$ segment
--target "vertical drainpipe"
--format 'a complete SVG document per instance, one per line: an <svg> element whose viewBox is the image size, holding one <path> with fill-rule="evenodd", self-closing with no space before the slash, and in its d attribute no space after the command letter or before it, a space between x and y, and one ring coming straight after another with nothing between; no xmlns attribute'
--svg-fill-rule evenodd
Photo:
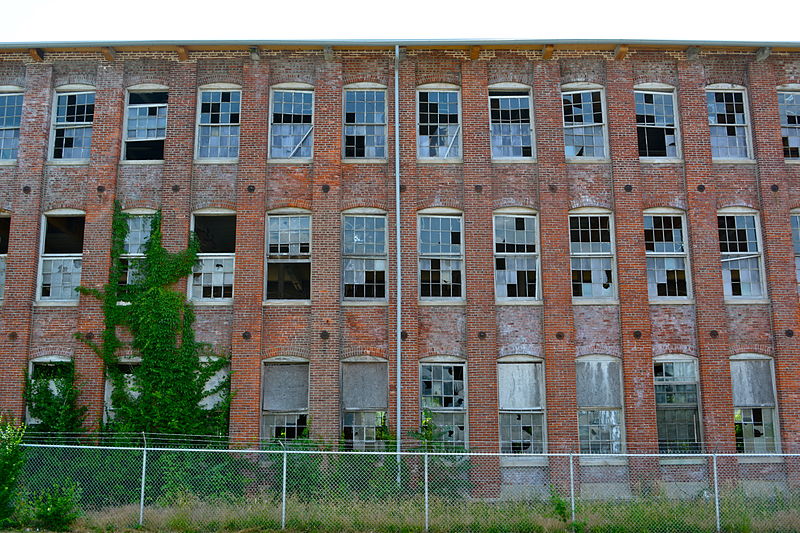
<svg viewBox="0 0 800 533"><path fill-rule="evenodd" d="M400 200L400 133L399 90L400 46L395 44L394 77L394 118L395 186L395 218L396 276L396 329L395 333L396 367L396 447L398 464L400 460L400 456L402 436L401 414L402 400L402 341L401 337L402 325L402 293L401 223ZM401 471L398 467L398 479Z"/></svg>

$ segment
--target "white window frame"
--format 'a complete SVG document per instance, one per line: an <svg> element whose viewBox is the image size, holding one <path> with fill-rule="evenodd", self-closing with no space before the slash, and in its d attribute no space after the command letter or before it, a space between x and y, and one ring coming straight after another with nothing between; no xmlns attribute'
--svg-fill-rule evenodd
<svg viewBox="0 0 800 533"><path fill-rule="evenodd" d="M798 294L800 294L800 209L791 210L790 219L792 231L793 251L795 266L796 281Z"/></svg>
<svg viewBox="0 0 800 533"><path fill-rule="evenodd" d="M24 96L24 89L17 86L0 86L0 97L13 97L18 96L22 97L22 109L20 113L20 125L16 127L6 126L0 125L0 133L7 131L16 131L16 157L10 158L2 158L2 152L0 152L0 165L15 165L19 156L19 144L21 132L22 119L24 112L25 99Z"/></svg>
<svg viewBox="0 0 800 533"><path fill-rule="evenodd" d="M74 290L74 298L66 299L58 299L41 296L43 279L43 265L45 260L61 258L65 260L78 260L82 262L80 267L82 275L82 267L83 253L77 254L44 254L46 236L47 222L47 217L84 217L84 242L85 240L85 222L86 212L77 209L63 208L45 212L41 217L40 240L40 251L38 265L38 269L35 305L77 306L79 302L79 293ZM80 276L76 287L81 285Z"/></svg>
<svg viewBox="0 0 800 533"><path fill-rule="evenodd" d="M669 303L690 301L693 297L692 286L690 257L689 256L689 239L686 213L680 209L672 208L652 208L646 209L643 213L643 217L679 217L682 223L683 245L684 249L682 253L676 252L656 252L645 249L647 265L648 291L649 299L651 303ZM650 259L659 259L661 258L681 258L684 262L686 289L687 294L684 296L661 296L650 293L650 269L649 267Z"/></svg>
<svg viewBox="0 0 800 533"><path fill-rule="evenodd" d="M94 86L82 84L71 84L61 86L56 88L54 93L52 117L51 118L51 131L48 150L48 162L56 164L86 164L90 160L93 143L93 137L94 121L96 110L93 114L93 119L91 123L87 122L73 123L59 123L57 120L58 113L59 97L64 96L84 94L93 94L95 98L93 105L96 107L96 89ZM56 134L57 130L70 128L88 128L92 130L89 136L89 156L80 158L55 157L55 150Z"/></svg>
<svg viewBox="0 0 800 533"><path fill-rule="evenodd" d="M130 285L132 273L135 269L131 269L132 261L137 261L143 259L145 256L144 252L130 253L125 251L125 247L123 247L123 251L120 255L120 260L126 260L126 285ZM126 223L133 218L150 218L151 224L153 219L157 212L156 210L147 208L133 208L122 210L123 214L126 215ZM127 246L127 235L124 246Z"/></svg>
<svg viewBox="0 0 800 533"><path fill-rule="evenodd" d="M733 84L722 83L709 85L705 87L707 112L709 129L709 146L712 156L713 162L749 162L753 160L752 121L750 114L747 90L744 86ZM737 93L742 95L742 103L744 111L744 124L737 124L729 125L712 122L712 116L708 111L708 95L713 93ZM746 144L746 153L744 156L714 155L712 127L734 126L733 127L744 129L744 141Z"/></svg>
<svg viewBox="0 0 800 533"><path fill-rule="evenodd" d="M166 143L167 131L166 129L163 137L155 137L144 139L139 139L131 140L128 136L128 121L131 108L139 108L162 107L167 109L166 120L169 121L169 104L129 104L131 93L170 93L167 86L156 84L139 84L127 88L125 95L125 105L122 129L123 133L123 139L122 148L120 152L120 160L128 164L155 164L164 162L164 158L158 159L130 160L126 158L127 145L130 142L162 140ZM168 128L168 123L164 128Z"/></svg>
<svg viewBox="0 0 800 533"><path fill-rule="evenodd" d="M759 212L751 208L739 207L727 207L717 210L717 216L752 216L754 220L755 231L756 235L756 243L759 248L757 252L748 253L736 252L720 252L722 264L721 265L723 285L724 299L726 303L763 303L768 301L767 283L764 256L764 249ZM725 279L725 274L724 263L728 261L740 260L758 257L758 261L761 295L732 295L732 284L729 286Z"/></svg>
<svg viewBox="0 0 800 533"><path fill-rule="evenodd" d="M350 163L382 163L387 161L388 157L389 133L388 129L389 111L388 91L386 86L380 84L368 82L360 82L343 86L342 109L342 161ZM348 124L346 121L346 113L347 93L355 91L384 92L384 122L380 123L358 124L360 123ZM346 156L346 128L349 126L379 126L383 127L383 136L385 140L383 147L384 157L364 157Z"/></svg>
<svg viewBox="0 0 800 533"><path fill-rule="evenodd" d="M228 305L233 302L235 295L235 252L231 253L197 253L197 262L194 266L187 285L187 299L197 304L209 305L210 304ZM231 297L194 297L193 294L195 286L195 274L203 274L202 265L204 261L221 261L226 262L231 261L232 264ZM195 220L197 216L232 216L236 219L237 213L231 209L219 208L204 208L193 211L191 219L191 231L195 231ZM225 276L226 272L220 273ZM200 286L202 292L202 283Z"/></svg>
<svg viewBox="0 0 800 533"><path fill-rule="evenodd" d="M433 83L421 85L416 88L415 111L415 134L417 158L418 162L431 163L431 162L454 163L463 161L463 117L461 87L457 85L446 83ZM455 93L457 97L458 115L458 125L452 141L445 151L445 155L429 156L422 153L421 141L422 137L419 132L420 125L420 93L429 93L432 92L444 92Z"/></svg>
<svg viewBox="0 0 800 533"><path fill-rule="evenodd" d="M279 356L262 360L260 365L261 375L261 381L259 389L259 409L260 413L259 422L259 433L262 441L272 441L276 438L264 435L265 422L265 418L270 416L281 417L292 416L305 417L306 424L303 431L308 431L311 425L310 414L311 380L311 365L310 361L304 358L293 356ZM308 369L307 375L308 379L307 383L308 395L305 409L299 409L284 411L270 410L264 409L264 397L266 374L266 365L281 365L283 364L288 365L305 365ZM302 435L296 435L292 438L278 439L284 441L291 441L296 439L303 438ZM298 425L293 427L302 427ZM272 427L276 427L273 423Z"/></svg>
<svg viewBox="0 0 800 533"><path fill-rule="evenodd" d="M240 85L227 83L215 83L204 85L198 88L195 125L195 162L202 163L233 163L238 162L241 148L241 131L243 107L242 94L242 88ZM202 94L207 92L239 92L240 96L239 120L238 124L231 123L221 124L201 124L202 106ZM205 157L200 155L200 134L201 126L232 126L234 125L238 126L239 130L237 138L237 145L236 156L226 157Z"/></svg>
<svg viewBox="0 0 800 533"><path fill-rule="evenodd" d="M298 208L281 208L267 212L265 228L264 294L264 302L270 304L297 305L306 305L310 304L313 294L314 283L313 274L314 232L314 223L312 211ZM270 227L270 218L280 216L307 217L309 221L309 253L300 255L307 255L309 259L294 259L290 257L283 259L270 259L270 253L269 249L270 243L269 237ZM269 268L270 264L284 263L301 263L299 262L308 263L310 272L309 277L309 298L305 299L273 298L268 298Z"/></svg>
<svg viewBox="0 0 800 533"><path fill-rule="evenodd" d="M695 407L697 419L697 436L698 440L697 444L698 448L692 451L681 452L661 451L661 440L659 437L659 453L701 453L704 445L703 422L701 406L701 390L699 378L699 362L697 358L688 355L680 354L666 354L657 356L653 358L653 368L655 372L655 364L674 363L691 363L694 367L694 381L657 381L654 373L654 390L658 385L675 384L680 385L693 384L695 387L695 395L697 399ZM677 407L668 407L672 404L665 403L663 408L656 400L656 415L658 416L659 409L669 410L670 409L682 409L687 410L692 408L687 404L681 404ZM658 432L658 419L656 424Z"/></svg>
<svg viewBox="0 0 800 533"><path fill-rule="evenodd" d="M527 163L536 161L536 142L534 121L533 92L530 86L518 83L510 82L503 82L494 84L488 86L489 131L490 149L492 160L498 162L523 162ZM530 118L529 116L528 130L531 140L531 156L495 156L493 148L494 146L493 141L494 137L493 132L493 124L491 115L492 109L491 104L493 98L504 98L503 94L499 94L492 95L493 92L499 93L508 92L521 92L526 90L528 101Z"/></svg>
<svg viewBox="0 0 800 533"><path fill-rule="evenodd" d="M59 355L48 355L34 358L28 361L28 371L27 378L32 380L34 367L39 364L45 365L49 364L70 363L74 364L73 358L69 356ZM25 422L29 425L33 425L41 423L41 420L32 417L26 401L25 408ZM53 386L51 381L50 390L55 394L54 386Z"/></svg>
<svg viewBox="0 0 800 533"><path fill-rule="evenodd" d="M389 391L387 387L386 396L387 402L384 409L376 408L345 408L343 400L341 412L341 427L343 438L345 442L345 449L364 451L382 451L384 442L378 438L377 429L381 427L388 427ZM346 420L349 415L364 417L374 416L375 424L353 424L348 427L359 427L363 429L372 428L375 436L371 439L367 438L365 433L361 435L365 438L348 440L344 437L347 426ZM344 376L344 365L353 364L364 364L383 365L382 370L386 372L386 384L389 385L389 362L385 359L378 357L366 355L345 358L341 362L341 375ZM341 381L342 393L344 399L344 378Z"/></svg>
<svg viewBox="0 0 800 533"><path fill-rule="evenodd" d="M774 358L762 354L750 353L740 353L729 357L729 362L740 361L746 361L750 360L761 361L768 360L769 364L771 376L772 394L773 403L772 407L754 406L738 406L734 403L734 424L736 424L736 411L744 409L771 409L772 413L772 424L774 432L773 436L775 449L770 452L736 452L739 453L766 453L777 454L781 453L782 440L781 435L779 408L777 393L775 366Z"/></svg>
<svg viewBox="0 0 800 533"><path fill-rule="evenodd" d="M534 406L515 408L504 408L498 405L499 414L498 435L500 453L511 453L515 455L525 455L547 453L548 449L547 430L547 420L546 375L545 363L543 359L536 357L524 355L512 355L499 358L497 362L498 366L498 395L501 395L501 388L499 367L503 365L541 365L541 381L537 383L539 396L541 399L541 406ZM541 415L541 451L524 452L504 451L503 446L504 442L503 437L503 415ZM513 445L513 439L509 441Z"/></svg>
<svg viewBox="0 0 800 533"><path fill-rule="evenodd" d="M612 289L611 293L605 296L575 296L573 292L572 300L573 304L614 304L618 303L618 279L614 213L606 208L585 207L573 209L569 213L569 219L583 217L607 217L609 221L610 243L611 249L611 253L599 252L587 253L589 252L573 253L571 249L572 245L571 237L569 238L570 252L570 270L571 282L570 284L572 292L572 274L574 270L572 263L572 259L610 258L611 262L611 272L612 278L611 283ZM571 231L571 227L567 227L567 232Z"/></svg>
<svg viewBox="0 0 800 533"><path fill-rule="evenodd" d="M417 267L417 274L420 302L425 302L442 304L464 302L466 298L465 253L465 234L464 215L462 211L451 208L427 208L417 211L417 250L418 254ZM422 226L421 221L423 217L460 218L460 229L461 237L460 250L458 254L422 253ZM460 261L460 278L461 292L459 296L422 296L422 273L421 262L428 259L435 260Z"/></svg>
<svg viewBox="0 0 800 533"><path fill-rule="evenodd" d="M107 423L111 421L115 418L115 408L113 404L112 397L114 390L114 385L109 375L108 369L106 367L105 374L104 403L103 422ZM118 366L123 365L133 367L141 365L141 358L137 357L120 357L116 364ZM134 399L140 396L140 392L131 390L135 384L134 379L126 380L126 392ZM128 374L132 378L134 374Z"/></svg>
<svg viewBox="0 0 800 533"><path fill-rule="evenodd" d="M270 87L270 93L268 115L269 113L268 158L268 162L279 163L287 163L296 164L307 163L313 160L315 146L314 141L316 113L316 100L315 87L309 84L293 82L295 83L282 83ZM310 156L291 155L288 157L273 157L273 139L275 123L273 114L274 96L276 92L307 93L311 94L311 103L312 107L311 120L309 131L304 135L301 141L293 150L292 154L297 153L306 139L309 139Z"/></svg>
<svg viewBox="0 0 800 533"><path fill-rule="evenodd" d="M468 449L469 441L469 410L467 361L461 358L453 356L437 356L424 358L419 361L419 395L420 417L420 426L426 409L432 413L433 423L437 425L437 429L441 431L448 426L440 424L436 424L436 415L453 415L461 414L463 417L463 433L464 437L463 442L456 440L446 440L438 441L437 444L443 444L447 446L462 446ZM462 368L463 394L463 407L425 407L423 400L422 369L425 366L454 367L459 366Z"/></svg>
<svg viewBox="0 0 800 533"><path fill-rule="evenodd" d="M608 115L606 99L606 90L604 86L599 84L584 82L576 82L562 85L559 97L561 102L562 131L563 135L565 160L569 163L580 162L604 162L610 160L610 154L608 128ZM593 123L587 126L583 125L578 126L574 125L567 125L564 114L564 104L563 97L568 94L585 93L599 92L603 117L602 123ZM598 125L601 129L603 145L603 156L593 156L570 155L567 150L566 137L567 129L572 129L590 127L597 127Z"/></svg>
<svg viewBox="0 0 800 533"><path fill-rule="evenodd" d="M671 97L673 110L673 124L676 154L672 156L668 155L662 156L639 156L640 162L654 162L659 163L676 161L677 162L682 161L683 156L682 151L677 97L676 88L670 85L661 83L643 83L634 86L634 101L636 93L653 94L661 96L668 95ZM639 127L645 127L667 129L666 127L639 124L637 119L637 138Z"/></svg>
<svg viewBox="0 0 800 533"><path fill-rule="evenodd" d="M500 304L529 303L541 302L541 285L541 264L540 260L541 254L540 228L538 212L534 209L519 207L498 209L493 212L493 252L495 261L494 270L495 296L496 302ZM497 260L501 258L524 258L531 257L533 261L536 274L535 284L536 292L533 296L500 296L497 291L499 270L497 268ZM535 227L535 245L536 251L531 253L525 252L497 252L497 217L520 217L533 219Z"/></svg>
<svg viewBox="0 0 800 533"><path fill-rule="evenodd" d="M781 126L781 133L782 139L796 139L799 145L800 145L800 114L798 116L798 124L794 125L784 124L784 120L790 116L796 116L781 113L779 100L779 111ZM794 83L781 85L777 89L778 95L785 94L791 94L799 105L800 103L800 84ZM800 163L800 146L796 146L791 147L798 150L798 156L786 156L786 150L787 146L784 146L784 158L787 163ZM784 135L785 132L787 134L791 131L794 135Z"/></svg>
<svg viewBox="0 0 800 533"><path fill-rule="evenodd" d="M388 219L387 213L382 210L374 208L354 208L342 212L341 216L342 246L341 293L343 302L383 302L388 301L389 289L389 242ZM379 218L383 219L384 223L384 253L371 255L349 254L345 252L345 217L356 217ZM345 263L349 260L353 260L384 261L384 297L367 297L347 296L345 288L345 271L346 273Z"/></svg>
<svg viewBox="0 0 800 533"><path fill-rule="evenodd" d="M577 405L577 417L578 443L581 453L588 453L582 451L583 447L583 443L580 438L581 416L582 412L609 412L618 411L619 440L615 445L615 441L608 441L611 448L618 445L618 450L609 452L587 452L590 454L625 454L626 448L625 401L623 360L621 358L609 355L586 355L575 358L576 368L578 363L585 362L615 362L619 364L619 369L620 373L619 380L620 385L619 396L619 406L585 406ZM576 377L576 386L580 386ZM588 445L595 441L589 440Z"/></svg>

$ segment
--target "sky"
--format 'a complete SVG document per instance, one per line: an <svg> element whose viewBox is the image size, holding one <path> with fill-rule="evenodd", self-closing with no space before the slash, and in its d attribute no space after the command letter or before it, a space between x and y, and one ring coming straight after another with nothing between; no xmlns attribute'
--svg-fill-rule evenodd
<svg viewBox="0 0 800 533"><path fill-rule="evenodd" d="M365 0L140 0L126 1L80 0L76 2L45 0L30 3L19 0L0 0L4 21L0 42L130 41L217 40L284 40L425 39L492 40L501 39L534 40L548 39L673 40L777 42L800 41L799 14L797 0L762 0L756 3L739 0L487 0L401 0L387 1Z"/></svg>

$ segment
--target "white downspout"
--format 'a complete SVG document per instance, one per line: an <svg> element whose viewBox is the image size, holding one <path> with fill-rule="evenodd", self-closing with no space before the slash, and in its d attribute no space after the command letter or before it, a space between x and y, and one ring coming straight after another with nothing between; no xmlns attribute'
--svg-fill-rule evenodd
<svg viewBox="0 0 800 533"><path fill-rule="evenodd" d="M402 427L401 420L402 408L402 341L401 337L402 325L402 278L401 237L400 162L400 130L399 79L400 57L400 46L395 44L394 87L394 119L395 209L396 285L396 337L395 341L396 359L396 445L398 468L397 472L398 482L400 481L400 470L399 465L401 458Z"/></svg>

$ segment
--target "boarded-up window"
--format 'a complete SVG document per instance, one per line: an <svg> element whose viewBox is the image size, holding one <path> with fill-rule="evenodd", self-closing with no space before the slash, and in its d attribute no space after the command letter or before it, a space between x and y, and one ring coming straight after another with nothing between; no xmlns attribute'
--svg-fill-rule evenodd
<svg viewBox="0 0 800 533"><path fill-rule="evenodd" d="M344 363L342 367L342 398L344 410L385 410L388 405L388 378L387 367L385 363Z"/></svg>
<svg viewBox="0 0 800 533"><path fill-rule="evenodd" d="M532 409L537 409L542 407L541 385L543 381L542 363L522 363L520 364L498 364L499 396L499 406L501 410Z"/></svg>
<svg viewBox="0 0 800 533"><path fill-rule="evenodd" d="M611 358L583 359L577 361L576 368L579 440L581 453L623 453L622 427L622 409L621 365L618 360Z"/></svg>
<svg viewBox="0 0 800 533"><path fill-rule="evenodd" d="M544 420L542 386L543 382L543 365L539 363L503 363L498 365L498 389L500 416L500 440L502 453L542 453L544 449Z"/></svg>
<svg viewBox="0 0 800 533"><path fill-rule="evenodd" d="M285 412L306 410L308 406L308 384L309 368L307 362L298 364L265 364L264 369L264 374L262 394L263 404L263 409L267 411L280 411Z"/></svg>
<svg viewBox="0 0 800 533"><path fill-rule="evenodd" d="M577 362L577 403L579 407L622 407L621 396L621 367L619 361L605 359L603 360L582 360Z"/></svg>
<svg viewBox="0 0 800 533"><path fill-rule="evenodd" d="M760 359L756 360L731 360L731 374L734 405L740 407L765 406L773 406L775 402L772 379L771 361L767 359Z"/></svg>

